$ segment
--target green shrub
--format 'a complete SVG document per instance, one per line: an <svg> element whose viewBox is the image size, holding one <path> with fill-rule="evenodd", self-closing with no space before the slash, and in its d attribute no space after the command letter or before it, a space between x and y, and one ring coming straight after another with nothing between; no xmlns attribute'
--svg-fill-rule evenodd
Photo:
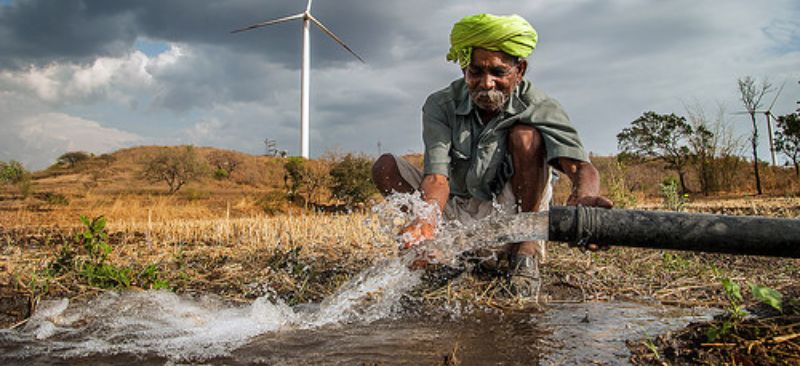
<svg viewBox="0 0 800 366"><path fill-rule="evenodd" d="M349 205L353 205L365 203L377 190L371 178L372 160L366 156L360 155L347 154L340 160L334 162L331 168L330 174L333 180L331 188L334 197L344 201Z"/></svg>
<svg viewBox="0 0 800 366"><path fill-rule="evenodd" d="M283 193L279 191L272 191L265 194L258 199L256 203L264 212L265 214L272 215L283 212L283 208L287 202L287 196Z"/></svg>
<svg viewBox="0 0 800 366"><path fill-rule="evenodd" d="M114 248L107 242L109 238L105 229L107 221L102 215L93 219L81 215L80 219L84 226L84 230L76 235L74 242L63 245L54 260L50 261L44 270L34 273L33 277L41 288L40 283L50 284L42 281L72 272L87 284L95 287L109 289L126 288L136 285L140 287L154 289L169 288L169 282L161 278L160 272L155 264L146 264L142 270L137 271L130 267L118 266L108 262L108 257ZM41 292L33 294L35 296L41 296Z"/></svg>
<svg viewBox="0 0 800 366"><path fill-rule="evenodd" d="M681 194L679 184L677 179L671 176L663 181L660 186L663 202L663 207L668 210L677 211L683 211L688 200L688 194Z"/></svg>

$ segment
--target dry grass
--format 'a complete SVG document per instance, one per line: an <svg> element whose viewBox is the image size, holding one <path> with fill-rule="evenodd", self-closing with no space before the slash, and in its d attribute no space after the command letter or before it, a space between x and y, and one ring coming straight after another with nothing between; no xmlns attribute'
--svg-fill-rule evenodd
<svg viewBox="0 0 800 366"><path fill-rule="evenodd" d="M39 274L58 257L62 246L75 245L74 234L80 230L79 215L108 217L113 249L109 262L137 270L154 263L174 291L186 293L214 293L233 301L249 301L260 296L278 297L291 304L321 300L358 272L377 260L397 255L391 236L381 231L369 214L329 215L306 213L296 207L278 216L265 216L262 198L271 192L279 192L282 181L279 163L259 156L248 161L254 171L269 166L270 173L244 174L234 182L209 181L188 186L176 195L162 195L163 188L138 181L132 171L144 151L121 151L102 176L91 170L50 173L37 180L36 190L63 194L69 203L49 203L35 196L22 199L8 190L0 196L0 301L27 308L20 312L5 306L1 309L7 316L0 321L7 326L27 316L30 310L25 300L51 296L90 296L102 290L90 287L72 272L45 279ZM617 248L601 253L584 253L559 243L549 246L548 261L542 267L544 283L543 299L550 303L624 299L687 306L721 306L726 302L719 280L724 276L743 284L753 282L780 290L790 288L800 277L800 259L744 257ZM482 306L504 310L530 310L531 304L509 295L501 264L500 270L479 272L441 267L427 270L424 283L405 300L422 309L467 310ZM691 195L686 211L800 218L800 199L791 195L724 199ZM668 174L651 167L626 173L627 184L653 188ZM661 207L660 198L642 190L634 192L639 208L652 209ZM779 187L779 173L768 172L767 187ZM566 198L566 179L560 180L556 197ZM784 187L795 187L792 182L782 183Z"/></svg>
<svg viewBox="0 0 800 366"><path fill-rule="evenodd" d="M142 286L137 277L150 264L156 265L160 279L168 281L170 289L180 293L203 294L213 293L234 302L245 302L263 296L281 299L289 304L321 301L354 275L381 258L396 255L395 244L362 214L340 215L323 215L313 214L226 219L166 220L114 222L109 223L110 241L114 248L107 261L113 266L132 269L134 286ZM89 286L76 270L54 276L47 274L47 268L59 259L63 247L79 248L74 237L79 227L24 227L0 230L0 299L4 303L0 310L0 321L5 327L14 324L29 316L40 299L55 297L86 298L106 290Z"/></svg>

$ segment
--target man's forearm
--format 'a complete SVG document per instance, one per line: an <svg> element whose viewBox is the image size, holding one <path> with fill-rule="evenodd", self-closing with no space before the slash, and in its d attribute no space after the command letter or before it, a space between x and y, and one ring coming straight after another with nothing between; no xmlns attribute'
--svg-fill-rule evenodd
<svg viewBox="0 0 800 366"><path fill-rule="evenodd" d="M423 200L429 203L436 203L441 211L443 210L449 197L449 185L448 178L443 175L437 174L429 174L424 177L420 188Z"/></svg>

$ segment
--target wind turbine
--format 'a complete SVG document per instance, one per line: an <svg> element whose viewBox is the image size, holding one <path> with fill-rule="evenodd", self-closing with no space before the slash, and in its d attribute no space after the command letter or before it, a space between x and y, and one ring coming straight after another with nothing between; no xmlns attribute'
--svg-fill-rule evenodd
<svg viewBox="0 0 800 366"><path fill-rule="evenodd" d="M311 8L312 0L308 0L306 10L302 13L266 21L243 28L232 31L231 33L238 33L292 20L299 19L303 19L303 47L302 52L301 85L301 157L309 159L309 100L310 78L310 40L309 33L310 23L314 23L321 30L363 63L366 62L359 56L338 37L311 14Z"/></svg>
<svg viewBox="0 0 800 366"><path fill-rule="evenodd" d="M775 104L785 85L786 81L784 81L779 89L776 94L772 102L769 107L765 110L759 111L753 111L753 113L764 113L766 120L768 130L768 134L771 157L772 165L777 166L776 151L774 144L774 134L772 124L772 113L771 111ZM748 114L751 112L738 112L737 114Z"/></svg>

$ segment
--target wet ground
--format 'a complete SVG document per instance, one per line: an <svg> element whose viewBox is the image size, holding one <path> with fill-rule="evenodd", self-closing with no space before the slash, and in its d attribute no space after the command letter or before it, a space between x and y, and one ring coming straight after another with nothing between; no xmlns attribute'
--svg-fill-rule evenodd
<svg viewBox="0 0 800 366"><path fill-rule="evenodd" d="M446 310L433 314L401 315L390 312L383 318L369 323L356 321L334 322L317 326L296 319L321 313L319 309L289 309L267 303L234 308L221 308L212 301L198 302L162 293L140 293L134 296L119 296L114 299L91 303L92 309L83 304L67 305L65 301L51 303L19 331L0 331L0 363L7 365L25 364L58 365L94 364L99 365L157 365L191 363L218 365L300 365L313 364L336 365L426 365L443 364L478 365L582 364L627 365L630 355L624 341L647 337L684 326L691 321L709 319L713 311L658 307L625 302L600 303L552 304L541 309L515 312ZM189 310L177 314L164 306L179 306ZM163 316L150 314L161 310Z"/></svg>

